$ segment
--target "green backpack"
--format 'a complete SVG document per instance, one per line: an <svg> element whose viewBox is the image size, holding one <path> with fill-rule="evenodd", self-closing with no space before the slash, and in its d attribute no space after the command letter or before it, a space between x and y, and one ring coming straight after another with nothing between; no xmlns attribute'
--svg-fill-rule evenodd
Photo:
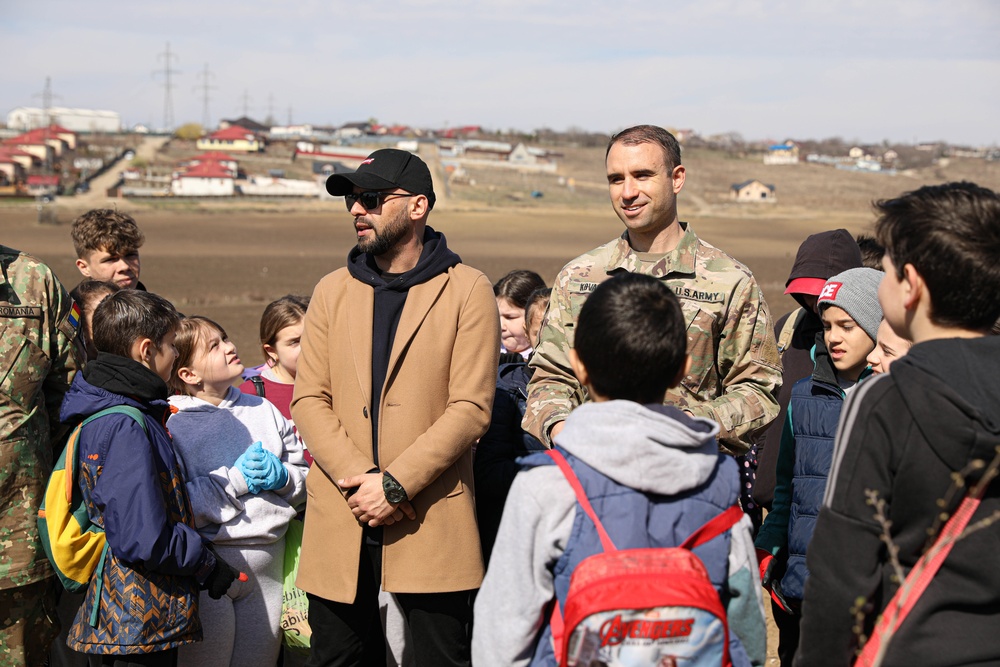
<svg viewBox="0 0 1000 667"><path fill-rule="evenodd" d="M99 418L111 414L126 414L134 420L148 433L144 415L138 408L121 405L99 411L86 419L73 430L62 453L54 464L38 514L38 527L43 549L61 583L69 592L79 592L86 589L95 572L100 576L108 549L104 530L91 522L78 482L79 462L78 444L82 427Z"/></svg>

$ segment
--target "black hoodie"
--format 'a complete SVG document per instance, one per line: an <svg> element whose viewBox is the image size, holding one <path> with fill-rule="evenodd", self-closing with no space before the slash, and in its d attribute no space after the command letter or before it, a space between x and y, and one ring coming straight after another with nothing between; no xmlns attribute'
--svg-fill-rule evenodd
<svg viewBox="0 0 1000 667"><path fill-rule="evenodd" d="M356 246L349 254L347 267L352 277L374 288L374 303L372 349L371 423L374 462L378 467L378 422L380 401L388 367L389 359L396 331L409 289L447 271L461 262L460 257L448 248L445 237L428 226L424 232L422 253L415 267L402 274L385 274L377 267L374 256L362 251Z"/></svg>
<svg viewBox="0 0 1000 667"><path fill-rule="evenodd" d="M845 405L827 491L807 557L810 576L806 586L797 665L850 665L856 642L852 609L857 598L869 599L873 608L866 615L866 632L897 589L866 491L873 490L887 502L892 537L905 573L909 571L930 543L928 532L941 510L938 499L947 498L954 473L964 470L973 459L992 460L1000 443L1000 336L974 339L944 339L916 344L907 356L893 363L890 374L873 379L858 388ZM1000 528L995 524L960 539L889 645L884 665L959 665L1000 664L1000 570L996 558L1000 550ZM1000 481L993 481L971 523L1000 510ZM943 505L948 514L954 511L965 492L960 490Z"/></svg>

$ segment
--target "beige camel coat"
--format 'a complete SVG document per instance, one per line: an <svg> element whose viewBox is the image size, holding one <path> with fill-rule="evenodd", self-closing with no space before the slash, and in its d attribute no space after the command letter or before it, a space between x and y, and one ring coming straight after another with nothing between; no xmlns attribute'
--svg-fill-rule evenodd
<svg viewBox="0 0 1000 667"><path fill-rule="evenodd" d="M389 592L447 592L478 588L484 574L473 499L472 445L484 434L490 422L500 344L497 306L488 278L478 271L460 264L410 289L395 335L379 411L379 462L406 490L418 517L384 527L382 587ZM327 275L316 287L305 319L291 415L315 460L307 482L308 497L298 587L325 599L345 603L354 602L363 532L335 481L374 469L371 432L371 368L374 289L352 277L346 268Z"/></svg>

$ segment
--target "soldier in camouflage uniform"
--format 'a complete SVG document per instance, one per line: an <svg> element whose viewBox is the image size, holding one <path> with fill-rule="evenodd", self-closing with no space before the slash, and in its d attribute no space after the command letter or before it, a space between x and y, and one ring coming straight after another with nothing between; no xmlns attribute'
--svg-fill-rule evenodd
<svg viewBox="0 0 1000 667"><path fill-rule="evenodd" d="M55 619L55 579L40 544L36 523L37 513L52 466L54 444L65 431L59 420L59 406L77 369L77 352L74 343L80 314L51 270L35 258L0 244L0 665L42 665L48 646L58 631Z"/></svg>
<svg viewBox="0 0 1000 667"><path fill-rule="evenodd" d="M781 383L780 361L776 346L771 318L762 294L750 270L720 250L699 239L689 225L677 219L676 195L684 185L685 173L676 139L663 129L647 125L630 128L612 137L607 156L608 179L613 207L627 228L621 237L571 261L558 273L538 345L530 363L535 369L530 385L523 427L550 445L572 408L588 398L572 373L567 355L573 344L575 323L585 298L602 282L621 271L641 273L662 279L678 296L686 319L691 366L680 385L667 392L666 401L693 414L715 420L720 424L719 448L733 454L746 454L755 436L776 417L779 408L774 397Z"/></svg>

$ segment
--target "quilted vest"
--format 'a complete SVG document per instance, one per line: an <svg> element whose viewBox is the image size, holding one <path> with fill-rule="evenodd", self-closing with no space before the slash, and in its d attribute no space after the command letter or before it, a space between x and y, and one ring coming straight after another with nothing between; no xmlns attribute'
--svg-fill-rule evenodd
<svg viewBox="0 0 1000 667"><path fill-rule="evenodd" d="M781 580L781 590L788 599L802 600L807 577L806 554L821 506L832 461L834 440L844 400L844 393L839 386L809 378L798 381L793 387L790 403L792 407L792 430L795 446L791 504L788 527L788 561L786 571Z"/></svg>
<svg viewBox="0 0 1000 667"><path fill-rule="evenodd" d="M701 486L673 496L648 495L615 482L566 451L560 448L578 477L595 511L615 545L620 548L677 547L699 527L737 502L739 491L739 477L736 463L731 457L719 454L719 464L710 479ZM593 524L583 511L577 511L565 551L553 567L554 587L558 604L562 605L568 591L572 571L586 558L602 551L600 538ZM727 533L693 551L704 563L712 583L720 594L724 607L728 601L725 585L728 578L728 560L731 536ZM552 645L551 631L546 623L530 665L552 667L557 664ZM518 460L526 468L554 464L548 455L539 453Z"/></svg>

